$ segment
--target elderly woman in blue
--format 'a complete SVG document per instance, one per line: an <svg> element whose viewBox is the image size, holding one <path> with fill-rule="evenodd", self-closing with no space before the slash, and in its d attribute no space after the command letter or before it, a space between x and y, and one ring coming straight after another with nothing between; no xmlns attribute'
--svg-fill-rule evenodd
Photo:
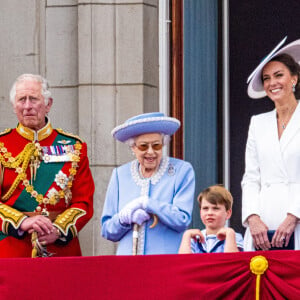
<svg viewBox="0 0 300 300"><path fill-rule="evenodd" d="M195 185L194 171L190 163L170 157L163 157L162 147L169 141L170 137L180 126L180 121L157 112L135 116L113 130L112 135L119 141L128 143L136 159L113 170L106 196L102 217L102 236L107 239L118 243L117 255L145 254L168 254L177 253L183 233L190 223L193 206Z"/></svg>

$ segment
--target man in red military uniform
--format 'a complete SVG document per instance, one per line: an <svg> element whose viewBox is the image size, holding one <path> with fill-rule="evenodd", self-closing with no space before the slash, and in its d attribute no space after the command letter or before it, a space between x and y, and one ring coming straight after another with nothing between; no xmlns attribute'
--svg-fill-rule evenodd
<svg viewBox="0 0 300 300"><path fill-rule="evenodd" d="M46 79L38 75L22 74L15 82L10 93L10 99L19 122L16 128L4 130L0 135L1 191L0 214L0 257L72 256L81 256L81 251L77 235L84 225L89 221L93 214L93 203L94 183L89 166L86 143L82 142L79 137L66 133L60 129L53 129L47 115L53 103Z"/></svg>

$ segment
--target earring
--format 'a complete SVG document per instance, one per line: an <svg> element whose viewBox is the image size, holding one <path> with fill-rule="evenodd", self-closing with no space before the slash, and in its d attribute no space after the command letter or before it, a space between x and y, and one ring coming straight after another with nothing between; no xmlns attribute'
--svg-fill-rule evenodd
<svg viewBox="0 0 300 300"><path fill-rule="evenodd" d="M296 85L293 81L292 90L294 94L296 90L296 88L295 90Z"/></svg>

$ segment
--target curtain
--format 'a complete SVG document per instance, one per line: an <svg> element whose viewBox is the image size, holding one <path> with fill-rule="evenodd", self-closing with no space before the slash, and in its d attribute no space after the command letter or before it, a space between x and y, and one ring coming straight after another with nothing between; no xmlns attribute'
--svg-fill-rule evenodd
<svg viewBox="0 0 300 300"><path fill-rule="evenodd" d="M32 258L0 259L0 299L70 299L74 300L83 299L189 299L255 299L256 283L256 275L250 269L250 262L252 258L258 255L264 256L268 263L268 269L261 275L260 286L260 299L300 299L300 251L261 251L255 252L199 254L170 255L128 256L69 257L65 258Z"/></svg>

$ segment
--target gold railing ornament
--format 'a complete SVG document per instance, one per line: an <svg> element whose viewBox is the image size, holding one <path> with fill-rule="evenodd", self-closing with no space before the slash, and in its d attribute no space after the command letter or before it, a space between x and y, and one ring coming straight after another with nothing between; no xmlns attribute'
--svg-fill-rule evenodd
<svg viewBox="0 0 300 300"><path fill-rule="evenodd" d="M266 258L264 256L258 255L259 256L252 257L250 263L250 268L251 272L257 275L256 280L256 284L255 299L258 300L259 300L260 292L260 278L263 273L268 269L268 262Z"/></svg>

